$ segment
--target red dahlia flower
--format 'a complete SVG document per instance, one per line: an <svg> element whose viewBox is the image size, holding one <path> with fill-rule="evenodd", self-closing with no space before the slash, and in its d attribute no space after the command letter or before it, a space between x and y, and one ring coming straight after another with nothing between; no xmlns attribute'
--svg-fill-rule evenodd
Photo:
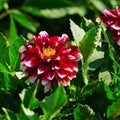
<svg viewBox="0 0 120 120"><path fill-rule="evenodd" d="M25 70L26 75L32 84L38 81L42 83L45 87L45 89L46 91L50 89L55 81L59 84L63 84L63 86L66 86L70 84L70 80L76 77L76 73L78 69L78 66L76 62L82 58L82 56L77 47L75 46L66 46L66 44L69 40L69 37L65 34L64 33L61 37L57 36L53 36L49 37L48 33L44 31L43 31L38 34L38 36L33 36L34 42L35 43L28 43L20 48L19 53L21 57L21 66L23 70Z"/></svg>
<svg viewBox="0 0 120 120"><path fill-rule="evenodd" d="M116 42L120 47L120 7L116 7L116 9L114 10L109 9L105 9L103 12L103 16L100 17L101 19L104 23L105 24L109 27L107 28L110 28L112 31Z"/></svg>

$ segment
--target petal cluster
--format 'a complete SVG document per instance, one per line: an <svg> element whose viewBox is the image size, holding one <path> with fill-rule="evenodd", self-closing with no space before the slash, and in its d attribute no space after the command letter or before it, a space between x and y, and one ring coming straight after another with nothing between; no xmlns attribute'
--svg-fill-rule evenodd
<svg viewBox="0 0 120 120"><path fill-rule="evenodd" d="M42 83L45 87L45 89L46 91L50 89L54 83L63 84L63 86L66 86L70 84L70 80L71 80L76 77L76 73L78 69L78 66L76 61L80 60L82 57L81 53L80 53L78 48L75 46L67 46L66 44L69 40L69 39L68 35L64 34L63 33L61 37L59 36L53 36L49 37L49 34L45 31L41 31L38 35L33 37L33 43L28 43L20 48L19 51L19 53L21 57L21 67L24 71L25 70L26 75L32 84L38 81Z"/></svg>
<svg viewBox="0 0 120 120"><path fill-rule="evenodd" d="M120 8L118 5L115 10L107 9L106 8L103 12L103 16L100 17L101 19L104 23L105 24L109 27L107 28L110 28L112 31L116 42L120 47Z"/></svg>

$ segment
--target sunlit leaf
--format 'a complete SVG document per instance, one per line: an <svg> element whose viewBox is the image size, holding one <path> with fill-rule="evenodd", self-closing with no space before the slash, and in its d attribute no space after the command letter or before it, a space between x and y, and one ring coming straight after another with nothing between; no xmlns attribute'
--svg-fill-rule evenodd
<svg viewBox="0 0 120 120"><path fill-rule="evenodd" d="M89 79L88 72L90 67L92 68L91 64L92 66L91 62L93 63L95 59L94 54L98 51L96 51L100 41L101 35L101 30L100 26L97 26L90 29L90 30L86 32L82 39L79 43L79 47L81 52L83 56L82 63L82 72L84 80L84 82L87 86L89 80L88 77ZM98 53L102 55L98 55L98 57L100 57L99 56L103 58L103 56L104 54L100 52ZM96 58L97 61L97 59L100 60L98 59L100 58ZM96 66L95 66L96 68L95 69L98 67ZM99 65L98 66L99 68Z"/></svg>
<svg viewBox="0 0 120 120"><path fill-rule="evenodd" d="M96 47L97 47L99 42L100 42L101 34L101 30L100 26L95 26L97 27L94 27L87 32L86 32L84 36L80 42L79 45L80 43L79 48L80 46L80 50L83 56L83 59L84 63L87 62L88 59L93 52Z"/></svg>
<svg viewBox="0 0 120 120"><path fill-rule="evenodd" d="M40 104L41 107L44 113L43 119L46 120L51 120L54 116L55 118L55 116L65 104L66 102L66 95L63 87L61 86L63 85L59 86L53 94L43 100Z"/></svg>
<svg viewBox="0 0 120 120"><path fill-rule="evenodd" d="M20 119L18 120L40 120L39 116L29 109L24 107L24 106L25 105L21 104L20 117Z"/></svg>
<svg viewBox="0 0 120 120"><path fill-rule="evenodd" d="M43 9L39 9L34 7L27 6L23 6L22 9L23 10L26 12L39 17L52 18L60 18L65 16L69 14L69 15L78 14L82 16L85 15L86 11L84 7L82 6L78 6L64 7L63 6L60 8L53 8L49 9L47 8Z"/></svg>
<svg viewBox="0 0 120 120"><path fill-rule="evenodd" d="M106 85L109 85L111 83L112 79L111 75L109 71L104 69L103 71L101 70L99 74L99 81L103 81Z"/></svg>
<svg viewBox="0 0 120 120"><path fill-rule="evenodd" d="M85 34L84 30L82 29L71 20L70 21L70 27L74 38L77 45L78 47L79 44L81 39L82 39Z"/></svg>

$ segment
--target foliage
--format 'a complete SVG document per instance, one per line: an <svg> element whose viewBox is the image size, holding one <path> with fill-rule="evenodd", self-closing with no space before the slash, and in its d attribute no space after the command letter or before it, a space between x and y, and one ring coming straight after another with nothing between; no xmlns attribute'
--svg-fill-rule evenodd
<svg viewBox="0 0 120 120"><path fill-rule="evenodd" d="M0 67L0 120L64 120L68 119L73 120L120 120L120 51L120 47L114 42L114 38L110 31L106 27L103 23L96 23L95 20L101 13L105 8L114 8L120 4L120 0L85 0L83 1L77 0L21 0L0 0ZM54 35L63 33L67 33L71 38L70 45L76 45L80 50L83 56L82 60L78 62L79 69L76 78L72 80L70 85L64 88L62 85L58 86L54 85L52 90L44 94L43 86L39 83L34 84L30 84L24 73L20 67L20 57L18 53L19 48L24 44L32 39L31 35L39 33L42 30L46 30L50 35Z"/></svg>

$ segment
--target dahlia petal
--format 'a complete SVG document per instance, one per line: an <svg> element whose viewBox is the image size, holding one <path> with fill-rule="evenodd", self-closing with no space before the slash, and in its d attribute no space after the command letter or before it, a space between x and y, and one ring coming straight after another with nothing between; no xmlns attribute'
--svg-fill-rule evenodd
<svg viewBox="0 0 120 120"><path fill-rule="evenodd" d="M47 82L49 83L44 86L44 91L45 93L49 91L51 89L52 85L52 83L51 82Z"/></svg>
<svg viewBox="0 0 120 120"><path fill-rule="evenodd" d="M65 49L64 49L61 51L63 55L64 54L69 54L67 53L71 52L71 48L67 48Z"/></svg>
<svg viewBox="0 0 120 120"><path fill-rule="evenodd" d="M120 15L120 7L118 6L117 5L116 10L118 15Z"/></svg>
<svg viewBox="0 0 120 120"><path fill-rule="evenodd" d="M38 75L44 73L45 72L44 68L38 68L38 72L37 70Z"/></svg>
<svg viewBox="0 0 120 120"><path fill-rule="evenodd" d="M120 26L118 26L114 24L110 26L112 27L111 28L115 29L116 30L120 30Z"/></svg>
<svg viewBox="0 0 120 120"><path fill-rule="evenodd" d="M73 80L71 79L76 78L76 72L74 71L68 74L70 75L68 76L70 80Z"/></svg>
<svg viewBox="0 0 120 120"><path fill-rule="evenodd" d="M41 74L48 70L49 69L49 65L46 63L40 63L40 66L38 67L37 74Z"/></svg>
<svg viewBox="0 0 120 120"><path fill-rule="evenodd" d="M42 31L37 35L39 36L33 36L34 42L36 45L42 46L46 45L48 41L49 35L46 31Z"/></svg>
<svg viewBox="0 0 120 120"><path fill-rule="evenodd" d="M69 59L78 61L79 60L82 58L82 54L78 51L80 50L75 46L69 46L71 47L71 51L68 55L68 57Z"/></svg>
<svg viewBox="0 0 120 120"><path fill-rule="evenodd" d="M77 72L78 70L78 66L76 62L73 62L69 63L70 66L73 71Z"/></svg>
<svg viewBox="0 0 120 120"><path fill-rule="evenodd" d="M63 70L59 70L58 69L57 74L60 78L64 78L68 75L68 71Z"/></svg>
<svg viewBox="0 0 120 120"><path fill-rule="evenodd" d="M75 60L77 58L73 55L67 55L67 58L71 60Z"/></svg>
<svg viewBox="0 0 120 120"><path fill-rule="evenodd" d="M43 80L42 79L41 84L44 85L48 84L49 81L47 80Z"/></svg>
<svg viewBox="0 0 120 120"><path fill-rule="evenodd" d="M62 85L63 83L63 86L69 86L70 85L70 81L63 81Z"/></svg>
<svg viewBox="0 0 120 120"><path fill-rule="evenodd" d="M27 67L31 67L31 61L30 60L28 61L24 61L24 65Z"/></svg>
<svg viewBox="0 0 120 120"><path fill-rule="evenodd" d="M25 51L27 50L25 46L24 45L20 47L19 52L21 54Z"/></svg>
<svg viewBox="0 0 120 120"><path fill-rule="evenodd" d="M35 83L37 78L37 76L32 76L28 77L28 78L31 83Z"/></svg>
<svg viewBox="0 0 120 120"><path fill-rule="evenodd" d="M62 62L61 61L61 65L60 65L62 69L66 70L67 71L72 72L73 71L69 65L69 64Z"/></svg>
<svg viewBox="0 0 120 120"><path fill-rule="evenodd" d="M41 39L45 39L49 38L49 34L45 31L41 31L38 35L39 35Z"/></svg>
<svg viewBox="0 0 120 120"><path fill-rule="evenodd" d="M28 58L23 61L24 65L27 67L32 67L36 66L39 62L38 60L40 60L36 57L34 57L30 58L28 60Z"/></svg>
<svg viewBox="0 0 120 120"><path fill-rule="evenodd" d="M117 43L120 47L120 38L117 42Z"/></svg>
<svg viewBox="0 0 120 120"><path fill-rule="evenodd" d="M60 66L58 62L54 62L53 64L52 62L52 70L59 70L60 68Z"/></svg>
<svg viewBox="0 0 120 120"><path fill-rule="evenodd" d="M116 15L112 13L110 9L105 9L103 12L104 15L106 16L110 16L116 18Z"/></svg>
<svg viewBox="0 0 120 120"><path fill-rule="evenodd" d="M62 35L59 39L59 43L64 44L66 44L70 39L68 35L66 34L62 34Z"/></svg>
<svg viewBox="0 0 120 120"><path fill-rule="evenodd" d="M76 53L72 53L71 56L69 53L68 57L70 60L74 60L77 61L81 59L82 58L82 54L77 52Z"/></svg>
<svg viewBox="0 0 120 120"><path fill-rule="evenodd" d="M59 85L62 84L64 86L70 85L70 79L67 77L64 78L64 79L57 76L56 75L56 79Z"/></svg>
<svg viewBox="0 0 120 120"><path fill-rule="evenodd" d="M116 38L116 42L118 45L119 47L120 45L120 36L117 36Z"/></svg>
<svg viewBox="0 0 120 120"><path fill-rule="evenodd" d="M28 69L27 68L27 66L23 63L25 62L21 62L20 65L20 67L24 70Z"/></svg>
<svg viewBox="0 0 120 120"><path fill-rule="evenodd" d="M51 36L48 41L49 41L49 45L54 47L58 46L59 42L58 43L59 36Z"/></svg>
<svg viewBox="0 0 120 120"><path fill-rule="evenodd" d="M53 80L54 76L55 78L55 73L56 72L52 71L49 70L46 74L46 78L49 80Z"/></svg>
<svg viewBox="0 0 120 120"><path fill-rule="evenodd" d="M60 56L58 55L54 55L52 58L53 60L58 61L60 60Z"/></svg>

